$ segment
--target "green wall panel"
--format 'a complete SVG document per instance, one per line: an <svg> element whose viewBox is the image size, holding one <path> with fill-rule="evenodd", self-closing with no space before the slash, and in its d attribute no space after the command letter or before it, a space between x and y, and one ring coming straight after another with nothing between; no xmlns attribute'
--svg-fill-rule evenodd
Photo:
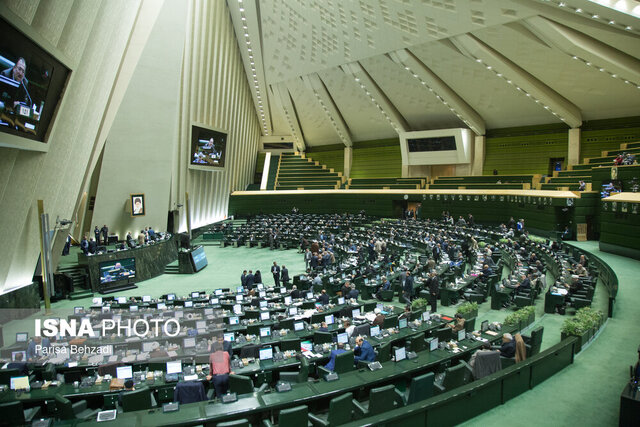
<svg viewBox="0 0 640 427"><path fill-rule="evenodd" d="M626 118L600 120L585 122L582 127L581 138L581 148L580 157L581 163L585 158L596 157L601 157L601 151L618 150L622 143L640 142L640 117L630 117Z"/></svg>
<svg viewBox="0 0 640 427"><path fill-rule="evenodd" d="M396 177L402 177L402 163L399 139L387 139L389 140L367 141L362 141L354 143L352 155L352 168L350 178L357 178Z"/></svg>
<svg viewBox="0 0 640 427"><path fill-rule="evenodd" d="M319 161L320 163L325 165L329 168L333 168L335 172L344 172L344 145L337 146L332 145L330 150L317 150L322 147L317 147L317 149L312 149L306 152L306 157L310 158L315 161Z"/></svg>
<svg viewBox="0 0 640 427"><path fill-rule="evenodd" d="M489 134L486 140L486 151L483 175L491 175L495 168L501 175L514 174L549 174L550 158L566 158L568 147L568 135L566 131L559 132L524 135L518 132L504 137L496 132L493 137Z"/></svg>

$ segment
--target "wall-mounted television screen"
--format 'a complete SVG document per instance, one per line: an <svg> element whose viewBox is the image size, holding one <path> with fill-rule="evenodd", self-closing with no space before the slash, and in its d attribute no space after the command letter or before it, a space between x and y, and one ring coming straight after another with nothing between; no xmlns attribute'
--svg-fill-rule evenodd
<svg viewBox="0 0 640 427"><path fill-rule="evenodd" d="M217 130L207 128L200 126L192 125L190 167L191 169L206 170L210 170L223 169L225 165L227 138L227 133Z"/></svg>
<svg viewBox="0 0 640 427"><path fill-rule="evenodd" d="M45 143L45 138L57 106L61 98L70 70L54 57L12 26L4 19L0 18L0 26L3 34L0 38L0 132L6 133ZM5 138L0 138L0 142L5 146L14 146L10 143L6 143Z"/></svg>
<svg viewBox="0 0 640 427"><path fill-rule="evenodd" d="M131 279L135 278L135 258L126 258L121 260L101 262L99 266L100 270L100 282L101 284L118 281Z"/></svg>
<svg viewBox="0 0 640 427"><path fill-rule="evenodd" d="M195 272L197 272L201 270L208 265L208 263L204 249L202 246L199 246L191 252L191 256Z"/></svg>

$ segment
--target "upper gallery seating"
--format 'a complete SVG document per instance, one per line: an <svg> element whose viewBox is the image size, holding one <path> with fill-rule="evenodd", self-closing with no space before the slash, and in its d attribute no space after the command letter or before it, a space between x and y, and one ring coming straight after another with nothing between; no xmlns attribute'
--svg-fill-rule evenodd
<svg viewBox="0 0 640 427"><path fill-rule="evenodd" d="M340 172L335 172L325 166L311 160L297 153L285 153L280 156L280 161L278 167L275 186L275 190L320 189L337 189L341 187L345 179Z"/></svg>

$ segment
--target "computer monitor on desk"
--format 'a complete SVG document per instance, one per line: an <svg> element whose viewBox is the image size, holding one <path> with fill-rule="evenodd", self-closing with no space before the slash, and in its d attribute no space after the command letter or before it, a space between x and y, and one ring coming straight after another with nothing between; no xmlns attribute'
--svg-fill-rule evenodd
<svg viewBox="0 0 640 427"><path fill-rule="evenodd" d="M29 376L21 376L19 377L11 377L10 380L10 389L13 390L25 390L30 388L29 380Z"/></svg>
<svg viewBox="0 0 640 427"><path fill-rule="evenodd" d="M119 379L128 379L133 378L133 375L132 366L120 366L116 368L116 377Z"/></svg>
<svg viewBox="0 0 640 427"><path fill-rule="evenodd" d="M151 296L147 295L145 296L143 296L142 299L143 302L150 302L151 300Z"/></svg>
<svg viewBox="0 0 640 427"><path fill-rule="evenodd" d="M16 341L17 343L22 342L27 342L28 340L28 332L20 332L16 333Z"/></svg>
<svg viewBox="0 0 640 427"><path fill-rule="evenodd" d="M259 303L259 307L262 308L266 308L268 306L268 302L266 301L260 301Z"/></svg>
<svg viewBox="0 0 640 427"><path fill-rule="evenodd" d="M241 304L236 304L233 306L233 310L234 314L241 314L243 312Z"/></svg>
<svg viewBox="0 0 640 427"><path fill-rule="evenodd" d="M289 315L292 316L296 316L298 313L298 308L296 307L290 307L289 310Z"/></svg>
<svg viewBox="0 0 640 427"><path fill-rule="evenodd" d="M158 303L157 305L157 309L161 309L163 310L167 308L165 307L167 307L165 303Z"/></svg>
<svg viewBox="0 0 640 427"><path fill-rule="evenodd" d="M117 300L118 304L125 304L127 302L127 298L123 296L124 297L117 297Z"/></svg>
<svg viewBox="0 0 640 427"><path fill-rule="evenodd" d="M191 294L191 298L198 298L200 297L200 293L198 292L192 292Z"/></svg>
<svg viewBox="0 0 640 427"><path fill-rule="evenodd" d="M284 304L286 305L290 305L292 302L292 298L291 296L288 296L284 297Z"/></svg>
<svg viewBox="0 0 640 427"><path fill-rule="evenodd" d="M425 322L430 320L430 312L428 311L426 311L422 313L422 320L425 321Z"/></svg>
<svg viewBox="0 0 640 427"><path fill-rule="evenodd" d="M176 299L176 295L174 294L168 294L167 297L167 301L174 301Z"/></svg>
<svg viewBox="0 0 640 427"><path fill-rule="evenodd" d="M313 299L313 292L307 292L306 297L306 298L310 300Z"/></svg>
<svg viewBox="0 0 640 427"><path fill-rule="evenodd" d="M193 301L184 301L184 306L185 308L189 308L193 307Z"/></svg>
<svg viewBox="0 0 640 427"><path fill-rule="evenodd" d="M264 312L260 312L260 320L262 321L266 321L270 319L270 313L267 311L262 311Z"/></svg>
<svg viewBox="0 0 640 427"><path fill-rule="evenodd" d="M466 337L466 332L463 328L463 330L458 331L457 336L457 341L461 341L465 339Z"/></svg>
<svg viewBox="0 0 640 427"><path fill-rule="evenodd" d="M304 330L304 322L295 322L294 325L294 331L300 331Z"/></svg>
<svg viewBox="0 0 640 427"><path fill-rule="evenodd" d="M349 340L348 335L347 333L341 333L337 335L337 343L345 344L348 343Z"/></svg>
<svg viewBox="0 0 640 427"><path fill-rule="evenodd" d="M196 338L194 337L183 338L183 348L187 349L190 348L195 348L196 346Z"/></svg>
<svg viewBox="0 0 640 427"><path fill-rule="evenodd" d="M259 331L260 335L260 337L266 338L271 336L271 328L269 327L261 327Z"/></svg>
<svg viewBox="0 0 640 427"><path fill-rule="evenodd" d="M352 317L360 317L361 313L360 308L357 308L352 310Z"/></svg>
<svg viewBox="0 0 640 427"><path fill-rule="evenodd" d="M330 314L332 315L329 315L325 316L325 322L329 325L334 323L334 315Z"/></svg>
<svg viewBox="0 0 640 427"><path fill-rule="evenodd" d="M345 298L343 297L339 297L338 300L338 305L342 305L345 304Z"/></svg>
<svg viewBox="0 0 640 427"><path fill-rule="evenodd" d="M215 295L218 296L222 295L223 294L223 290L221 289L216 289L214 292Z"/></svg>
<svg viewBox="0 0 640 427"><path fill-rule="evenodd" d="M229 317L229 324L232 325L238 325L239 323L239 317L237 316L233 316Z"/></svg>
<svg viewBox="0 0 640 427"><path fill-rule="evenodd" d="M396 362L398 362L402 360L406 359L406 352L405 347L403 347L395 349L394 354L395 363Z"/></svg>
<svg viewBox="0 0 640 427"><path fill-rule="evenodd" d="M483 320L481 324L481 332L485 332L490 329L489 328L488 320Z"/></svg>
<svg viewBox="0 0 640 427"><path fill-rule="evenodd" d="M439 342L438 338L432 338L429 342L429 351L433 351L439 348L438 347Z"/></svg>
<svg viewBox="0 0 640 427"><path fill-rule="evenodd" d="M406 318L401 318L403 319L399 319L398 324L398 328L400 329L407 328L408 323L408 319Z"/></svg>
<svg viewBox="0 0 640 427"><path fill-rule="evenodd" d="M199 320L201 321L196 321L196 329L206 329L207 327L207 322L203 320Z"/></svg>
<svg viewBox="0 0 640 427"><path fill-rule="evenodd" d="M259 360L262 361L268 361L273 359L273 352L272 347L264 347L259 349Z"/></svg>
<svg viewBox="0 0 640 427"><path fill-rule="evenodd" d="M373 337L375 337L379 335L380 333L380 326L376 325L377 326L371 326L370 329L370 335Z"/></svg>
<svg viewBox="0 0 640 427"><path fill-rule="evenodd" d="M235 341L235 333L233 332L226 332L225 334L224 332L223 339L224 341L233 342Z"/></svg>
<svg viewBox="0 0 640 427"><path fill-rule="evenodd" d="M182 373L182 362L180 361L171 361L166 363L166 373L169 374L177 374Z"/></svg>

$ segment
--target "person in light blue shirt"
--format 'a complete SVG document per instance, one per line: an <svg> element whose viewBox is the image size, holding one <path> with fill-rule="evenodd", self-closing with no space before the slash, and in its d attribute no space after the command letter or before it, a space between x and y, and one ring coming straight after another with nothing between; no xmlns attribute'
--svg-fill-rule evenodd
<svg viewBox="0 0 640 427"><path fill-rule="evenodd" d="M373 348L370 343L363 338L361 335L356 338L356 346L355 353L359 353L354 358L354 363L357 365L359 361L371 362L375 361L375 353Z"/></svg>
<svg viewBox="0 0 640 427"><path fill-rule="evenodd" d="M47 338L43 338L39 336L34 336L31 340L28 345L26 353L27 357L27 360L32 360L44 355L44 353L42 349L50 347L50 340Z"/></svg>
<svg viewBox="0 0 640 427"><path fill-rule="evenodd" d="M334 372L335 366L336 355L346 352L343 347L345 346L341 343L338 343L338 348L334 350L331 351L330 358L329 362L324 366L327 369Z"/></svg>

